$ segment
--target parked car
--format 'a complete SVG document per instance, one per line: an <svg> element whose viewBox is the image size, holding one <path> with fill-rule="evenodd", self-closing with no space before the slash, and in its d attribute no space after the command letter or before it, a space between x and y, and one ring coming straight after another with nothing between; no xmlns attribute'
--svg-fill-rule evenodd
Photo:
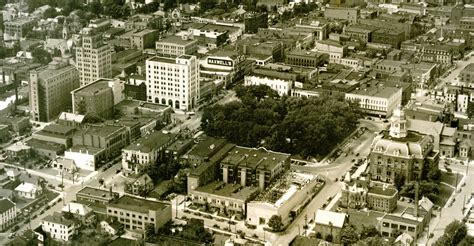
<svg viewBox="0 0 474 246"><path fill-rule="evenodd" d="M17 235L15 234L17 233L13 232L8 235L8 239L11 239L15 237Z"/></svg>

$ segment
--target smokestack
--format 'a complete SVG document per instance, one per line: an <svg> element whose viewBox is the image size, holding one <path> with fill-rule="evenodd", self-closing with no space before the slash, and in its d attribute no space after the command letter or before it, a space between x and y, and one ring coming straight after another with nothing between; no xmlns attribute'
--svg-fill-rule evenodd
<svg viewBox="0 0 474 246"><path fill-rule="evenodd" d="M419 185L417 181L415 184L415 194L414 215L416 217L418 217L418 209L419 193L418 195L419 191Z"/></svg>

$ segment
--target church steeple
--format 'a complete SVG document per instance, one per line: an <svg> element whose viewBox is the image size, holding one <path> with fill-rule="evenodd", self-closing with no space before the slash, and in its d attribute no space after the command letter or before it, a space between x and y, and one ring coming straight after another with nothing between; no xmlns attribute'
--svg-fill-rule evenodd
<svg viewBox="0 0 474 246"><path fill-rule="evenodd" d="M391 120L390 132L390 136L396 138L403 138L407 136L407 122L403 111L400 106L398 108L394 110Z"/></svg>

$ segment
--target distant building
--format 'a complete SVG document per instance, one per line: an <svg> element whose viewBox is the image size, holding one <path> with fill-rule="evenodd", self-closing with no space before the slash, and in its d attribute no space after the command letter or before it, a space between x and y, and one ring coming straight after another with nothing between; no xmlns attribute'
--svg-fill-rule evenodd
<svg viewBox="0 0 474 246"><path fill-rule="evenodd" d="M380 117L384 117L388 118L396 107L401 104L402 98L402 89L400 88L375 85L376 86L367 87L363 88L361 87L354 90L350 92L345 95L346 100L351 100L358 101L361 108L368 114L375 115Z"/></svg>
<svg viewBox="0 0 474 246"><path fill-rule="evenodd" d="M65 112L72 109L70 93L73 90L79 87L79 74L75 67L68 65L66 60L56 59L47 66L40 69L31 71L30 76L30 99L29 97L32 120L37 121L48 122L58 117L61 112Z"/></svg>
<svg viewBox="0 0 474 246"><path fill-rule="evenodd" d="M436 63L447 64L452 64L453 58L453 50L451 47L444 45L437 45L423 44L419 49L420 57L422 61L432 62Z"/></svg>
<svg viewBox="0 0 474 246"><path fill-rule="evenodd" d="M474 64L469 64L459 73L460 82L465 83L466 86L470 87L474 86Z"/></svg>
<svg viewBox="0 0 474 246"><path fill-rule="evenodd" d="M360 16L360 10L356 8L341 8L327 7L324 12L324 17L327 19L345 20L354 23L356 23Z"/></svg>
<svg viewBox="0 0 474 246"><path fill-rule="evenodd" d="M391 45L394 48L399 48L401 43L405 40L405 33L402 31L395 30L389 29L378 29L372 33L372 36L371 41L374 43L378 43Z"/></svg>
<svg viewBox="0 0 474 246"><path fill-rule="evenodd" d="M199 101L199 66L196 56L182 55L175 58L155 57L151 58L146 61L147 91L148 102L154 102L169 105L176 109L187 111L193 110L198 106L197 102Z"/></svg>
<svg viewBox="0 0 474 246"><path fill-rule="evenodd" d="M155 42L156 51L157 55L172 55L176 56L185 55L191 55L197 52L197 40L194 40L187 36L181 36L183 37L175 36L170 36Z"/></svg>
<svg viewBox="0 0 474 246"><path fill-rule="evenodd" d="M22 17L9 21L7 21L3 22L3 33L5 37L5 40L19 40L25 36L28 32L31 32L36 22L34 18Z"/></svg>
<svg viewBox="0 0 474 246"><path fill-rule="evenodd" d="M75 222L71 220L65 218L59 213L54 213L56 214L46 216L42 220L41 227L43 232L53 240L64 241L69 242L76 233L77 228Z"/></svg>
<svg viewBox="0 0 474 246"><path fill-rule="evenodd" d="M73 113L85 115L89 114L106 119L112 118L114 113L114 106L125 99L124 86L125 88L125 82L117 79L99 79L90 83L72 91L71 90L72 98Z"/></svg>
<svg viewBox="0 0 474 246"><path fill-rule="evenodd" d="M159 202L151 201L126 195L125 195L107 204L107 216L118 221L125 226L125 230L137 231L145 233L146 226L150 224L154 226L155 234L166 223L171 220L172 212L171 204L163 202Z"/></svg>
<svg viewBox="0 0 474 246"><path fill-rule="evenodd" d="M321 236L324 240L328 235L331 235L333 239L332 242L339 243L341 238L341 231L344 226L348 221L348 216L344 213L340 213L329 211L318 209L316 212L314 221L315 223L314 231L321 234Z"/></svg>
<svg viewBox="0 0 474 246"><path fill-rule="evenodd" d="M368 158L370 162L370 174L372 180L395 184L395 179L402 178L406 182L422 179L422 174L433 168L438 168L439 153L434 151L434 138L431 136L424 136L414 132L408 131L407 126L407 122L403 111L399 108L395 110L391 120L391 126L389 132L385 132L375 137L371 147L371 151Z"/></svg>
<svg viewBox="0 0 474 246"><path fill-rule="evenodd" d="M166 148L176 140L177 136L176 134L165 134L159 131L156 131L142 137L130 145L122 149L122 167L124 170L131 171L138 173L145 169L148 165L156 165L156 162L164 157L164 153Z"/></svg>
<svg viewBox="0 0 474 246"><path fill-rule="evenodd" d="M152 23L155 25L155 29L159 29L163 24L163 19L160 17L154 15L148 14L150 15L144 14L136 14L138 15L134 15L127 19L125 23L125 29L128 31L140 31L144 30L149 27Z"/></svg>
<svg viewBox="0 0 474 246"><path fill-rule="evenodd" d="M11 201L10 199L6 198L1 198L0 201L0 231L4 231L11 227L11 226L15 224L17 216L17 209L16 204Z"/></svg>
<svg viewBox="0 0 474 246"><path fill-rule="evenodd" d="M111 78L112 74L112 55L113 49L109 46L103 43L101 31L87 27L81 31L80 42L75 46L76 56L76 67L79 72L80 80L80 85L84 86L101 78Z"/></svg>
<svg viewBox="0 0 474 246"><path fill-rule="evenodd" d="M131 41L131 48L134 49L143 50L147 48L151 48L155 46L155 42L158 38L159 34L157 30L152 30L146 29L139 32L133 34L132 33L130 43Z"/></svg>

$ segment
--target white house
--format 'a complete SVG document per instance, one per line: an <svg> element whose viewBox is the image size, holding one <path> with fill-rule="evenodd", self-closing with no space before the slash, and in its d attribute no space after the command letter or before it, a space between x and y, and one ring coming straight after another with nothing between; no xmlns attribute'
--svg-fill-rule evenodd
<svg viewBox="0 0 474 246"><path fill-rule="evenodd" d="M53 240L69 241L76 232L76 227L74 221L67 219L63 218L60 213L54 213L56 214L46 216L42 221L42 230L50 236Z"/></svg>
<svg viewBox="0 0 474 246"><path fill-rule="evenodd" d="M12 226L16 219L17 213L16 204L7 198L2 198L0 201L0 230L3 231Z"/></svg>
<svg viewBox="0 0 474 246"><path fill-rule="evenodd" d="M270 87L277 92L279 96L288 95L290 94L293 85L293 81L289 80L279 79L275 78L271 78L263 76L249 75L251 76L245 76L244 83L245 86L256 85L266 85Z"/></svg>
<svg viewBox="0 0 474 246"><path fill-rule="evenodd" d="M39 187L33 184L29 183L22 183L15 188L15 193L19 196L28 199L36 199L40 194L41 196L42 191L41 187Z"/></svg>

